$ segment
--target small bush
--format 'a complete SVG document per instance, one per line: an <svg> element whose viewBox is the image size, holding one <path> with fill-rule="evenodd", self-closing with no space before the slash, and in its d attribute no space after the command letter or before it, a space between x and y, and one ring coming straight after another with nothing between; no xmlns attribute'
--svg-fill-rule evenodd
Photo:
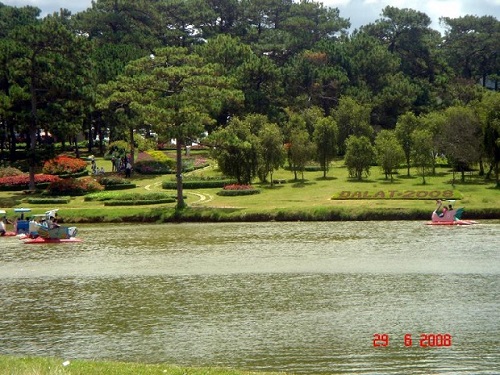
<svg viewBox="0 0 500 375"><path fill-rule="evenodd" d="M25 174L22 171L16 168L12 167L2 167L4 168L0 168L0 178L5 177L17 176Z"/></svg>
<svg viewBox="0 0 500 375"><path fill-rule="evenodd" d="M170 163L154 161L155 160L140 160L135 162L134 166L134 170L139 173L148 175L153 174L166 174L171 173L175 170Z"/></svg>
<svg viewBox="0 0 500 375"><path fill-rule="evenodd" d="M109 186L126 185L130 185L129 181L121 177L117 176L98 176L96 180L102 185L107 187Z"/></svg>
<svg viewBox="0 0 500 375"><path fill-rule="evenodd" d="M52 183L47 187L47 193L50 195L68 195L72 196L79 195L84 195L90 192L100 191L105 188L95 180L89 177L88 178L76 179L72 178L64 179L59 180Z"/></svg>
<svg viewBox="0 0 500 375"><path fill-rule="evenodd" d="M79 173L85 171L87 167L87 164L84 160L64 155L61 155L45 162L42 171L47 174L60 175L69 175Z"/></svg>

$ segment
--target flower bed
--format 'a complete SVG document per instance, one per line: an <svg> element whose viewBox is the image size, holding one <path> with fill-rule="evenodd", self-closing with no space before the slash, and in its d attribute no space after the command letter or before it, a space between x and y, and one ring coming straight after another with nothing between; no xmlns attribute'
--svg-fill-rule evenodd
<svg viewBox="0 0 500 375"><path fill-rule="evenodd" d="M252 185L236 184L232 184L224 186L223 190L219 191L216 195L225 196L233 196L248 195L259 194L261 190L255 189Z"/></svg>
<svg viewBox="0 0 500 375"><path fill-rule="evenodd" d="M0 179L0 190L7 191L18 191L25 190L29 188L29 174L24 174L22 175L2 177ZM61 178L57 176L44 174L35 174L35 184L37 187L46 186L47 184L57 182L61 180Z"/></svg>

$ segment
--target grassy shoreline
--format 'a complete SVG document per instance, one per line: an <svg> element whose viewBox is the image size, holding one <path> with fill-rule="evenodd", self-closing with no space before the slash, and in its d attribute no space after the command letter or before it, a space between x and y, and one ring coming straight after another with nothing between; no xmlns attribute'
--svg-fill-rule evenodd
<svg viewBox="0 0 500 375"><path fill-rule="evenodd" d="M253 372L227 368L199 367L201 368L179 366L167 364L148 364L128 362L83 360L68 360L50 357L44 357L4 356L0 355L0 373L14 375L59 375L63 374L74 375L161 375L169 374L174 375L255 375L259 374L276 375L285 373L267 372Z"/></svg>
<svg viewBox="0 0 500 375"><path fill-rule="evenodd" d="M282 169L274 173L273 178L284 182L276 185L255 183L254 187L260 190L260 194L245 196L218 196L219 188L183 189L188 207L180 211L175 209L175 203L137 206L104 206L102 202L86 202L83 197L72 197L67 204L56 205L60 210L60 219L66 223L169 222L228 222L283 221L339 221L394 220L430 220L431 214L436 207L436 198L456 198L455 207L466 207L462 219L479 220L500 220L500 189L495 187L494 182L470 173L464 182L453 181L452 171L445 167L438 168L435 175L426 177L426 184L422 184L422 178L418 176L397 175L393 182L387 180L379 168L373 167L369 176L361 181L350 179L342 161L336 161L325 179L321 171L309 171L304 173L304 180L294 180L292 172ZM175 197L176 191L162 188L162 182L173 179L173 175L145 176L135 174L129 181L135 185L134 189L121 190L125 194L141 194L153 192L168 192ZM28 196L20 192L0 191L0 208L8 210L17 207L30 207L34 213L41 213L54 208L54 205L27 204ZM210 167L189 173L190 178L203 178L218 175L218 171ZM97 167L109 168L109 161L97 159Z"/></svg>

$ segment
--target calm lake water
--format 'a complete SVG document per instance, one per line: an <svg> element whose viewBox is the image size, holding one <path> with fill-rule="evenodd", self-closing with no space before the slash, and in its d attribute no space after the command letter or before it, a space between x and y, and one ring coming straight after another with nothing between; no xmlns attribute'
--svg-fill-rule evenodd
<svg viewBox="0 0 500 375"><path fill-rule="evenodd" d="M265 223L128 225L87 225L79 228L82 243L58 245L25 245L15 238L0 238L0 354L17 355L56 356L66 359L106 359L199 366L223 366L253 370L287 371L292 373L369 374L491 374L500 372L500 223L485 223L468 227L432 227L419 222L315 222L290 223ZM421 341L434 346L420 347L422 334L435 334ZM405 334L411 334L412 346L405 346Z"/></svg>

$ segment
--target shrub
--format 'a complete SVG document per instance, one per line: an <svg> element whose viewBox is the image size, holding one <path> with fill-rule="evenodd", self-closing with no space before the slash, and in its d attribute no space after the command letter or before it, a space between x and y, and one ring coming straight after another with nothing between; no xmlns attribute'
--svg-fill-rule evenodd
<svg viewBox="0 0 500 375"><path fill-rule="evenodd" d="M21 190L29 188L29 174L23 174L23 175L4 177L0 177L0 190ZM35 174L35 183L38 187L41 185L49 183L53 183L61 180L61 178L57 176L44 174Z"/></svg>
<svg viewBox="0 0 500 375"><path fill-rule="evenodd" d="M0 168L0 178L3 177L18 176L23 174L24 173L20 170L16 168L10 167L2 167L4 168Z"/></svg>
<svg viewBox="0 0 500 375"><path fill-rule="evenodd" d="M125 184L129 184L129 181L121 177L117 176L98 176L96 180L102 185L105 186L120 185Z"/></svg>
<svg viewBox="0 0 500 375"><path fill-rule="evenodd" d="M92 192L99 191L105 188L95 180L89 177L86 178L76 179L75 178L63 179L51 183L47 188L47 193L50 195L68 195L72 196L77 195L83 195Z"/></svg>
<svg viewBox="0 0 500 375"><path fill-rule="evenodd" d="M256 189L251 185L237 184L232 184L224 186L223 190L219 191L217 194L221 196L228 196L249 195L256 194L260 193L260 190Z"/></svg>
<svg viewBox="0 0 500 375"><path fill-rule="evenodd" d="M114 155L118 157L123 157L130 153L130 145L125 141L119 140L121 141L116 141L109 144L107 152L109 156Z"/></svg>
<svg viewBox="0 0 500 375"><path fill-rule="evenodd" d="M60 155L52 159L45 162L42 170L43 173L57 175L70 174L74 174L83 172L87 169L87 164L84 160L64 155Z"/></svg>
<svg viewBox="0 0 500 375"><path fill-rule="evenodd" d="M150 150L148 151L139 153L138 157L134 165L134 170L142 174L165 174L170 173L175 170L175 160L168 157L165 153L161 151Z"/></svg>

